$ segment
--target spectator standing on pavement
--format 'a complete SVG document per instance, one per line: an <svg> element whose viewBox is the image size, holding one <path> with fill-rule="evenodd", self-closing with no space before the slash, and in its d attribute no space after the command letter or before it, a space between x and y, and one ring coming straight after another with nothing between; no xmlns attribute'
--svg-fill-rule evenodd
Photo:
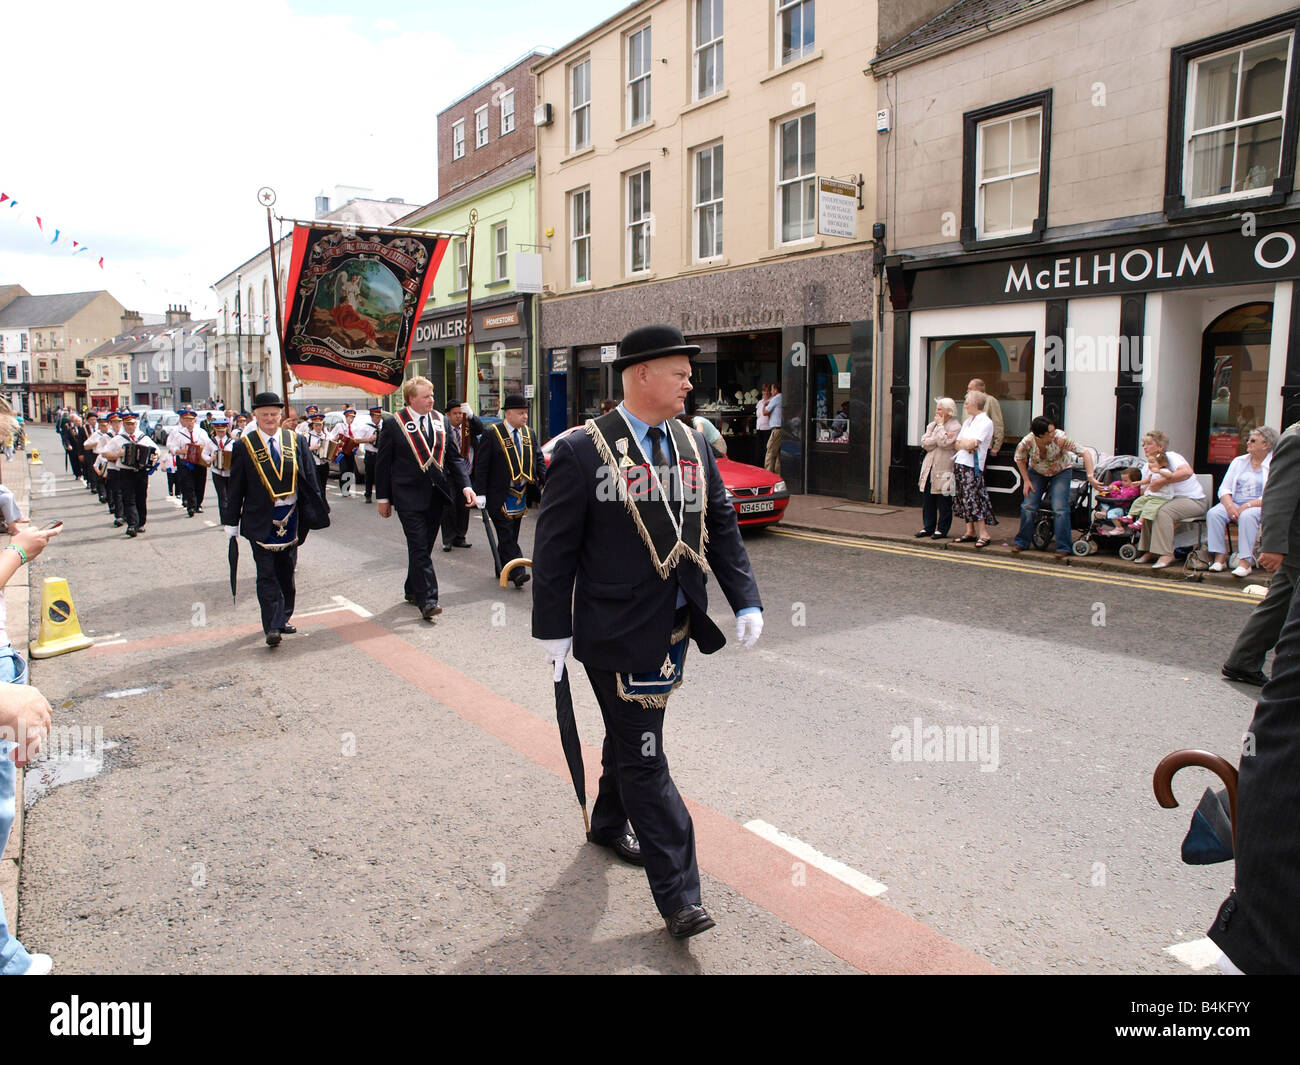
<svg viewBox="0 0 1300 1065"><path fill-rule="evenodd" d="M955 479L954 469L955 443L961 429L961 422L956 419L956 402L948 397L940 397L936 401L934 417L922 436L921 444L926 453L920 473L919 484L923 498L923 528L913 535L918 538L944 539L948 534L951 526Z"/></svg>
<svg viewBox="0 0 1300 1065"><path fill-rule="evenodd" d="M1142 448L1145 455L1150 456L1163 452L1167 455L1169 471L1158 478L1162 483L1158 489L1168 486L1172 491L1172 499L1160 508L1153 520L1143 522L1139 547L1145 553L1135 560L1136 565L1154 561L1153 569L1165 568L1174 561L1173 548L1174 527L1176 522L1203 517L1208 507L1204 490L1195 476L1192 466L1181 454L1168 450L1169 437L1162 431L1154 429L1142 436Z"/></svg>
<svg viewBox="0 0 1300 1065"><path fill-rule="evenodd" d="M600 406L600 412L602 415L608 413L616 408L618 404L613 398L607 398L602 400Z"/></svg>
<svg viewBox="0 0 1300 1065"><path fill-rule="evenodd" d="M1011 549L1013 555L1031 547L1038 512L1045 496L1053 513L1054 536L1057 555L1071 554L1070 492L1073 470L1073 455L1083 457L1087 480L1097 489L1103 486L1095 479L1092 453L1055 428L1047 418L1040 416L1032 420L1030 430L1017 445L1014 460L1021 474L1024 499L1021 506L1020 526Z"/></svg>
<svg viewBox="0 0 1300 1065"><path fill-rule="evenodd" d="M975 378L968 383L968 392L978 392L986 395L986 404L984 412L992 421L994 428L994 432L989 448L995 456L1000 450L1005 438L1005 428L1004 417L998 399L987 392L985 382L981 379Z"/></svg>
<svg viewBox="0 0 1300 1065"><path fill-rule="evenodd" d="M1265 656L1277 641L1286 620L1300 571L1300 421L1283 431L1272 452L1268 481L1262 500L1257 555L1259 565L1272 574L1267 594L1249 616L1222 668L1222 675L1229 680L1261 685L1268 679L1263 670Z"/></svg>
<svg viewBox="0 0 1300 1065"><path fill-rule="evenodd" d="M1236 522L1238 529L1238 565L1231 571L1234 577L1243 578L1249 576L1254 567L1255 557L1254 550L1259 528L1262 499L1269 472L1271 452L1277 440L1277 432L1269 427L1260 427L1251 431L1247 440L1247 454L1239 456L1230 463L1220 487L1219 502L1208 511L1206 517L1208 549L1216 556L1209 568L1216 573L1226 569L1227 555L1226 529L1229 522Z"/></svg>
<svg viewBox="0 0 1300 1065"><path fill-rule="evenodd" d="M954 514L966 522L965 532L954 543L974 542L976 548L981 549L989 545L986 525L998 525L985 484L984 470L994 433L993 422L984 411L990 396L980 391L970 391L965 398L964 409L967 416L961 426L955 445L954 471L956 479Z"/></svg>
<svg viewBox="0 0 1300 1065"><path fill-rule="evenodd" d="M756 405L756 425L757 449L756 454L763 456L765 461L767 445L770 435L770 420L765 408L767 401L771 398L772 390L771 384L762 384L760 397Z"/></svg>
<svg viewBox="0 0 1300 1065"><path fill-rule="evenodd" d="M771 472L780 475L780 452L782 436L783 414L782 408L783 398L778 384L773 384L771 394L763 406L769 418L770 433L766 449L764 467Z"/></svg>

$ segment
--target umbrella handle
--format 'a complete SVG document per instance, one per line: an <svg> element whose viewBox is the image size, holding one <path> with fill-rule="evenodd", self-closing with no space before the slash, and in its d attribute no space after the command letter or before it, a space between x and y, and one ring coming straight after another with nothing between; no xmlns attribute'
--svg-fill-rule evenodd
<svg viewBox="0 0 1300 1065"><path fill-rule="evenodd" d="M590 826L587 808L585 803L580 803L584 822L584 830L588 835L590 832Z"/></svg>
<svg viewBox="0 0 1300 1065"><path fill-rule="evenodd" d="M1209 769L1221 779L1228 792L1230 815L1233 831L1234 854L1236 850L1236 830L1238 773L1236 768L1218 754L1198 749L1184 749L1167 754L1157 766L1153 775L1153 789L1157 800L1161 807L1168 809L1176 808L1178 804L1172 789L1172 778L1182 768L1193 766Z"/></svg>

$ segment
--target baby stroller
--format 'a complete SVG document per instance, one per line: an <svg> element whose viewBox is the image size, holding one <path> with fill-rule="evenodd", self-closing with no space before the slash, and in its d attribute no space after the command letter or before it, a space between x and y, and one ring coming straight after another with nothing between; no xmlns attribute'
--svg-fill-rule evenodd
<svg viewBox="0 0 1300 1065"><path fill-rule="evenodd" d="M1076 456L1072 470L1069 497L1070 528L1088 533L1092 526L1093 499L1092 488L1086 476L1086 468L1081 458ZM1054 540L1054 510L1049 506L1043 505L1037 513L1031 542L1036 549L1045 550ZM1070 547L1074 554L1080 556L1086 555L1097 549L1089 547L1088 540L1075 540ZM1089 448L1095 459L1096 452Z"/></svg>
<svg viewBox="0 0 1300 1065"><path fill-rule="evenodd" d="M1116 551L1122 560L1131 561L1137 557L1140 529L1134 529L1106 516L1106 511L1117 505L1127 511L1133 500L1118 500L1108 504L1107 497L1098 494L1089 514L1089 523L1085 535L1073 545L1075 553L1081 555L1095 553L1103 546ZM1096 463L1094 474L1096 479L1107 485L1120 480L1121 472L1128 468L1140 468L1144 460L1132 455L1115 455Z"/></svg>

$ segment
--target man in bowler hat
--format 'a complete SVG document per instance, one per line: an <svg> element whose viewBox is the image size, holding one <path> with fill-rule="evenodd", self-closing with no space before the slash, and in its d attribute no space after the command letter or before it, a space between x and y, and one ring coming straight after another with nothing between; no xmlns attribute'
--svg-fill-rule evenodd
<svg viewBox="0 0 1300 1065"><path fill-rule="evenodd" d="M518 541L521 524L529 502L535 500L544 480L546 468L539 446L527 423L527 402L522 394L512 393L505 396L502 408L502 422L493 424L478 440L475 451L473 481L479 507L484 507L496 531L500 561L503 567L523 554ZM516 587L520 588L531 578L525 568L520 567L510 576Z"/></svg>
<svg viewBox="0 0 1300 1065"><path fill-rule="evenodd" d="M626 860L644 865L656 905L673 937L690 937L715 925L702 904L691 818L671 778L663 749L663 719L668 696L682 681L688 636L705 655L719 650L727 641L708 615L704 571L711 569L737 618L737 639L752 647L763 629L760 595L713 454L701 434L676 419L692 386L690 357L700 351L670 325L637 328L624 337L614 368L622 373L625 402L556 442L535 535L532 632L542 642L558 682L569 650L585 667L605 722L601 781L591 820L590 841L609 847Z"/></svg>

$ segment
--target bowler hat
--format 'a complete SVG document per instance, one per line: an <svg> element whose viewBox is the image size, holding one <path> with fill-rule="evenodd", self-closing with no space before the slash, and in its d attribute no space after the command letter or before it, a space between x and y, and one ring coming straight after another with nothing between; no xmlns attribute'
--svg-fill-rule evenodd
<svg viewBox="0 0 1300 1065"><path fill-rule="evenodd" d="M619 346L619 354L612 364L616 373L638 363L672 355L695 356L702 350L698 345L687 344L681 331L672 325L656 324L637 328L626 334Z"/></svg>
<svg viewBox="0 0 1300 1065"><path fill-rule="evenodd" d="M513 410L527 410L527 403L524 396L520 393L511 393L506 395L501 409L504 411Z"/></svg>
<svg viewBox="0 0 1300 1065"><path fill-rule="evenodd" d="M251 405L254 411L261 407L273 407L282 408L284 405L277 393L269 392L256 394Z"/></svg>

